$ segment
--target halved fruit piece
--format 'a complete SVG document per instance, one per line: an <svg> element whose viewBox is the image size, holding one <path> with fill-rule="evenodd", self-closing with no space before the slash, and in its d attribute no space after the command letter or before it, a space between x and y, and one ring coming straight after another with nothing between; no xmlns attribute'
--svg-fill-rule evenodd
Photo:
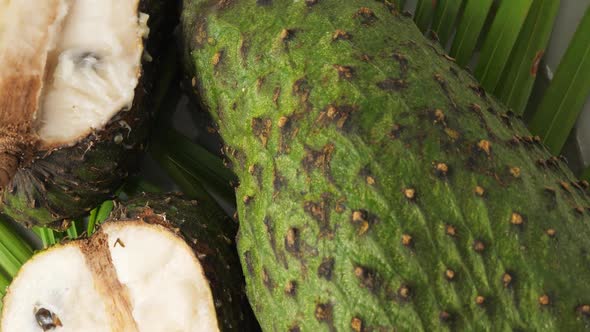
<svg viewBox="0 0 590 332"><path fill-rule="evenodd" d="M150 51L163 35L149 31L161 29L162 21L153 18L157 15L164 15L168 5L163 5L161 1L135 0L49 0L45 1L24 0L20 1L0 1L0 186L5 213L28 225L55 223L63 219L79 216L107 197L126 175L145 136L144 123L148 116L149 101L145 96L150 87L148 83L153 65L147 59L151 56L143 56L145 41Z"/></svg>
<svg viewBox="0 0 590 332"><path fill-rule="evenodd" d="M24 265L9 287L4 303L1 326L2 331L199 331L254 330L256 326L243 291L244 282L236 252L230 237L235 227L213 205L199 204L173 196L157 196L151 198L143 197L115 210L111 218L91 238L71 242L41 252ZM157 212L166 204L168 213Z"/></svg>

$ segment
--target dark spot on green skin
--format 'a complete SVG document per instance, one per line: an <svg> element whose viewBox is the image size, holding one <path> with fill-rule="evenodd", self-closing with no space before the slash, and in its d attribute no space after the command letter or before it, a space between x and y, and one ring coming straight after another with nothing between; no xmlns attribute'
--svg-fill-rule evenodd
<svg viewBox="0 0 590 332"><path fill-rule="evenodd" d="M541 168L544 169L548 167L547 161L541 158L536 161L536 165Z"/></svg>
<svg viewBox="0 0 590 332"><path fill-rule="evenodd" d="M311 7L319 3L320 0L305 0L305 4L309 7Z"/></svg>
<svg viewBox="0 0 590 332"><path fill-rule="evenodd" d="M403 302L407 302L411 300L412 292L412 288L408 285L403 285L399 287L396 294L398 301Z"/></svg>
<svg viewBox="0 0 590 332"><path fill-rule="evenodd" d="M354 74L354 70L352 67L348 66L344 66L336 64L332 66L337 70L340 79L349 80L351 80L352 79Z"/></svg>
<svg viewBox="0 0 590 332"><path fill-rule="evenodd" d="M273 98L273 102L276 107L279 107L278 102L281 92L281 87L276 87L274 91Z"/></svg>
<svg viewBox="0 0 590 332"><path fill-rule="evenodd" d="M288 267L286 258L285 258L284 254L277 249L276 239L275 235L275 231L272 219L268 216L266 216L263 221L269 240L275 258L278 262L282 262L284 267L286 268Z"/></svg>
<svg viewBox="0 0 590 332"><path fill-rule="evenodd" d="M501 280L501 282L504 288L509 288L513 286L515 281L515 275L513 271L507 271L502 275Z"/></svg>
<svg viewBox="0 0 590 332"><path fill-rule="evenodd" d="M407 187L402 190L402 192L403 196L409 201L413 202L414 201L417 199L417 191L415 188L411 187Z"/></svg>
<svg viewBox="0 0 590 332"><path fill-rule="evenodd" d="M559 184L559 185L563 191L569 194L573 193L572 192L570 187L568 183L564 181L560 181Z"/></svg>
<svg viewBox="0 0 590 332"><path fill-rule="evenodd" d="M447 311L443 311L439 313L439 318L441 322L441 323L448 324L453 322L454 318L454 316L450 313Z"/></svg>
<svg viewBox="0 0 590 332"><path fill-rule="evenodd" d="M452 74L456 77L458 78L459 76L457 69L456 69L452 66L450 66L449 69Z"/></svg>
<svg viewBox="0 0 590 332"><path fill-rule="evenodd" d="M351 105L346 105L348 104L338 106L330 104L325 109L321 111L316 121L317 124L321 126L326 126L332 122L338 129L342 129L347 130L348 128L347 123L349 122L348 120L351 116L351 114L357 111L359 107Z"/></svg>
<svg viewBox="0 0 590 332"><path fill-rule="evenodd" d="M374 177L373 174L370 169L370 164L368 164L366 165L360 169L359 173L358 173L361 178L365 181L367 177Z"/></svg>
<svg viewBox="0 0 590 332"><path fill-rule="evenodd" d="M272 5L272 0L256 0L256 4L260 6L268 6Z"/></svg>
<svg viewBox="0 0 590 332"><path fill-rule="evenodd" d="M484 252L485 251L487 246L486 245L483 241L479 240L475 240L473 244L473 250L480 254Z"/></svg>
<svg viewBox="0 0 590 332"><path fill-rule="evenodd" d="M263 86L266 81L266 76L260 76L256 81L256 85L257 91L261 91L260 90ZM235 103L234 104L235 106Z"/></svg>
<svg viewBox="0 0 590 332"><path fill-rule="evenodd" d="M295 29L283 29L280 34L280 37L281 41L285 42L290 41L294 38L297 32L297 30Z"/></svg>
<svg viewBox="0 0 590 332"><path fill-rule="evenodd" d="M450 167L447 163L441 162L434 162L433 165L434 173L438 178L445 179L449 176L451 172L451 168Z"/></svg>
<svg viewBox="0 0 590 332"><path fill-rule="evenodd" d="M213 55L212 64L215 68L216 67L219 65L224 57L225 50L221 50L217 52L216 52L214 56Z"/></svg>
<svg viewBox="0 0 590 332"><path fill-rule="evenodd" d="M448 83L443 76L437 73L433 77L434 79L439 85L443 91L443 92L450 102L452 107L457 110L457 106L454 100L451 95L448 85Z"/></svg>
<svg viewBox="0 0 590 332"><path fill-rule="evenodd" d="M470 83L469 87L474 93L480 97L485 99L487 97L486 94L485 90L481 85L471 84Z"/></svg>
<svg viewBox="0 0 590 332"><path fill-rule="evenodd" d="M327 323L329 326L329 330L332 331L336 331L333 324L333 312L334 308L333 304L329 303L318 303L315 308L314 317L320 322Z"/></svg>
<svg viewBox="0 0 590 332"><path fill-rule="evenodd" d="M262 272L262 279L263 283L267 288L270 292L274 288L274 284L273 281L270 276L266 267L263 267Z"/></svg>
<svg viewBox="0 0 590 332"><path fill-rule="evenodd" d="M390 13L395 15L399 14L400 8L398 8L399 6L397 2L383 1L382 2L386 8Z"/></svg>
<svg viewBox="0 0 590 332"><path fill-rule="evenodd" d="M277 169L275 168L273 172L273 187L275 191L275 194L279 194L281 189L287 185L287 181L285 177L281 175Z"/></svg>
<svg viewBox="0 0 590 332"><path fill-rule="evenodd" d="M279 124L280 129L279 136L279 153L281 154L290 152L290 147L289 143L296 137L298 131L294 124L295 122L295 115L290 117L285 117L284 123Z"/></svg>
<svg viewBox="0 0 590 332"><path fill-rule="evenodd" d="M558 202L557 201L557 191L553 188L549 187L545 187L544 190L545 195L549 198L549 202L547 206L548 209L551 210L557 207Z"/></svg>
<svg viewBox="0 0 590 332"><path fill-rule="evenodd" d="M377 216L368 212L367 210L362 209L356 210L352 212L351 217L351 221L356 228L358 235L363 235L367 233L373 226L377 221Z"/></svg>
<svg viewBox="0 0 590 332"><path fill-rule="evenodd" d="M324 146L321 150L316 150L306 147L306 155L302 161L302 165L304 169L307 173L311 173L315 170L319 170L325 175L329 175L330 164L335 147L335 145L330 143Z"/></svg>
<svg viewBox="0 0 590 332"><path fill-rule="evenodd" d="M292 90L293 95L299 96L301 103L305 105L305 112L311 111L311 106L312 106L309 102L309 98L312 88L308 82L306 78L300 78L294 82Z"/></svg>
<svg viewBox="0 0 590 332"><path fill-rule="evenodd" d="M322 199L318 202L308 201L304 203L304 210L317 222L320 229L321 235L327 235L331 233L330 222L330 195L326 193L322 195Z"/></svg>
<svg viewBox="0 0 590 332"><path fill-rule="evenodd" d="M322 261L318 268L318 276L327 280L330 281L332 278L335 262L334 258L330 257L324 257Z"/></svg>
<svg viewBox="0 0 590 332"><path fill-rule="evenodd" d="M381 281L376 271L364 266L358 265L354 269L354 273L360 283L360 286L368 290L372 293L375 293L379 288L381 284Z"/></svg>
<svg viewBox="0 0 590 332"><path fill-rule="evenodd" d="M507 114L500 114L499 116L502 121L507 127L512 128L512 124L511 119Z"/></svg>
<svg viewBox="0 0 590 332"><path fill-rule="evenodd" d="M229 166L231 168L232 168L236 165L233 165L233 161L237 162L239 167L242 169L246 169L246 157L244 153L240 150L226 145L223 149L223 153L227 156L231 158L231 162Z"/></svg>
<svg viewBox="0 0 590 332"><path fill-rule="evenodd" d="M393 53L393 58L398 62L400 70L400 77L404 78L407 77L407 73L409 68L409 65L407 57L402 54L398 52L394 52L396 53Z"/></svg>
<svg viewBox="0 0 590 332"><path fill-rule="evenodd" d="M479 296L476 296L475 301L476 305L483 308L484 307L489 307L490 303L490 299L487 297L481 295L477 295Z"/></svg>
<svg viewBox="0 0 590 332"><path fill-rule="evenodd" d="M257 182L259 188L262 188L263 182L263 177L262 179L263 171L263 167L257 164L255 164L249 167L249 173L253 176L254 176Z"/></svg>
<svg viewBox="0 0 590 332"><path fill-rule="evenodd" d="M240 55L243 61L246 61L248 56L248 53L250 49L250 41L244 36L243 36L241 41L240 48Z"/></svg>
<svg viewBox="0 0 590 332"><path fill-rule="evenodd" d="M560 167L559 160L557 157L553 156L549 157L551 158L546 159L545 163L551 168L554 170L558 170Z"/></svg>
<svg viewBox="0 0 590 332"><path fill-rule="evenodd" d="M301 332L301 330L299 326L295 325L293 325L293 326L289 328L288 332Z"/></svg>
<svg viewBox="0 0 590 332"><path fill-rule="evenodd" d="M514 135L513 137L509 139L508 144L514 146L519 146L522 141L521 137L518 135Z"/></svg>
<svg viewBox="0 0 590 332"><path fill-rule="evenodd" d="M285 294L291 297L292 297L296 296L297 292L298 283L294 280L288 281L285 287Z"/></svg>
<svg viewBox="0 0 590 332"><path fill-rule="evenodd" d="M582 194L585 194L585 188L582 186L581 181L571 181L570 184L575 188Z"/></svg>
<svg viewBox="0 0 590 332"><path fill-rule="evenodd" d="M399 91L403 89L407 88L408 85L406 81L402 79L393 78L389 78L377 83L377 86L381 89L385 91Z"/></svg>
<svg viewBox="0 0 590 332"><path fill-rule="evenodd" d="M250 251L249 250L244 252L244 262L245 260L247 270L250 276L253 276L254 274L254 270L252 260L252 256Z"/></svg>
<svg viewBox="0 0 590 332"><path fill-rule="evenodd" d="M300 230L297 228L290 228L285 236L284 245L285 245L285 249L290 253L296 256L299 256L301 252L300 234Z"/></svg>
<svg viewBox="0 0 590 332"><path fill-rule="evenodd" d="M455 226L450 224L446 224L448 225L445 225L445 232L448 236L455 237L459 234L458 233L457 230Z"/></svg>
<svg viewBox="0 0 590 332"><path fill-rule="evenodd" d="M398 124L394 124L392 127L392 128L388 134L388 136L392 139L398 139L405 128L404 126Z"/></svg>
<svg viewBox="0 0 590 332"><path fill-rule="evenodd" d="M208 31L207 20L202 17L199 17L193 21L197 24L193 29L195 32L195 36L191 41L193 49L200 49L207 45L208 39Z"/></svg>
<svg viewBox="0 0 590 332"><path fill-rule="evenodd" d="M344 30L338 29L333 33L332 38L333 41L345 40L349 40L352 38L350 34Z"/></svg>
<svg viewBox="0 0 590 332"><path fill-rule="evenodd" d="M272 127L272 122L269 118L264 119L260 118L253 118L251 122L252 129L254 136L258 137L263 146L266 147L270 134Z"/></svg>
<svg viewBox="0 0 590 332"><path fill-rule="evenodd" d="M586 317L590 317L590 305L588 304L583 304L576 307L576 311L577 313Z"/></svg>
<svg viewBox="0 0 590 332"><path fill-rule="evenodd" d="M364 62L368 62L372 61L373 57L367 54L363 54L359 56L359 59Z"/></svg>
<svg viewBox="0 0 590 332"><path fill-rule="evenodd" d="M373 11L370 9L366 7L361 7L353 16L353 17L359 20L362 25L370 25L374 23L377 19L377 18Z"/></svg>
<svg viewBox="0 0 590 332"><path fill-rule="evenodd" d="M217 4L217 8L220 9L224 9L230 6L233 2L233 0L218 0Z"/></svg>

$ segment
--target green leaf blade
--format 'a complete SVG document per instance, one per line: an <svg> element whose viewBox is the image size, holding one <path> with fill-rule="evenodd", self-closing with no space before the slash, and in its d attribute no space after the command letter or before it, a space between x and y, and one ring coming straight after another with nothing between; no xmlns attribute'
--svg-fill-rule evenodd
<svg viewBox="0 0 590 332"><path fill-rule="evenodd" d="M46 227L34 227L33 230L36 235L41 239L43 246L44 249L48 248L56 243L56 239L54 231Z"/></svg>
<svg viewBox="0 0 590 332"><path fill-rule="evenodd" d="M439 38L441 45L446 46L451 36L457 22L461 7L464 1L462 0L439 0L435 13L433 23L432 30L436 32Z"/></svg>
<svg viewBox="0 0 590 332"><path fill-rule="evenodd" d="M78 238L79 234L77 228L77 224L81 223L79 222L81 221L73 220L70 226L66 231L67 237L71 240Z"/></svg>
<svg viewBox="0 0 590 332"><path fill-rule="evenodd" d="M94 232L96 224L96 218L98 210L98 208L93 208L95 209L91 210L88 220L87 228L86 232L88 236L91 236Z"/></svg>
<svg viewBox="0 0 590 332"><path fill-rule="evenodd" d="M513 0L509 1L502 1L488 34L487 33L475 71L475 75L478 79L484 88L490 91L494 91L500 80L503 71L507 64L511 52L516 43L518 37L533 1L534 0Z"/></svg>
<svg viewBox="0 0 590 332"><path fill-rule="evenodd" d="M463 66L467 66L476 48L478 40L493 3L493 0L466 0L465 9L457 27L457 31L451 47L450 56L454 57L459 65Z"/></svg>
<svg viewBox="0 0 590 332"><path fill-rule="evenodd" d="M542 137L545 144L553 154L559 154L569 135L590 93L590 8L588 8L565 54L558 67L554 77L543 98L538 108L532 116L529 125L532 132Z"/></svg>
<svg viewBox="0 0 590 332"><path fill-rule="evenodd" d="M424 34L430 28L436 7L437 7L437 0L419 0L416 9L414 20L416 24Z"/></svg>
<svg viewBox="0 0 590 332"><path fill-rule="evenodd" d="M522 30L516 42L517 47L514 48L510 57L509 62L502 76L501 84L498 85L495 92L498 97L517 114L523 114L530 96L536 77L537 69L545 49L549 41L560 4L560 0L536 0L532 5Z"/></svg>
<svg viewBox="0 0 590 332"><path fill-rule="evenodd" d="M23 263L27 261L31 257L33 253L32 249L16 230L11 227L6 220L0 219L0 242L4 243L6 247L12 254L18 262Z"/></svg>
<svg viewBox="0 0 590 332"><path fill-rule="evenodd" d="M100 224L107 220L114 208L114 201L110 200L103 202L100 207L99 206L96 218L96 224Z"/></svg>
<svg viewBox="0 0 590 332"><path fill-rule="evenodd" d="M235 201L235 194L233 189L230 184L237 183L237 178L230 170L226 168L221 159L216 157L202 147L194 143L184 136L171 128L165 128L159 134L152 144L152 155L177 183L183 190L188 195L195 198L202 195L203 189L211 195L222 198L224 201L231 202Z"/></svg>

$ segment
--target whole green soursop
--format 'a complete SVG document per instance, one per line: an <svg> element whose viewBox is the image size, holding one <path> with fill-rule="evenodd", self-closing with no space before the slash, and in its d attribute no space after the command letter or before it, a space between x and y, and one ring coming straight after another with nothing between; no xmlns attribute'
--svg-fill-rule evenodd
<svg viewBox="0 0 590 332"><path fill-rule="evenodd" d="M265 331L321 331L544 330L577 331L587 327L590 310L590 239L587 182L577 182L561 159L551 156L536 137L532 137L521 121L489 95L434 42L425 38L410 19L396 10L390 1L282 0L184 0L183 19L187 68L196 93L215 119L240 182L237 192L240 227L238 244L250 301Z"/></svg>

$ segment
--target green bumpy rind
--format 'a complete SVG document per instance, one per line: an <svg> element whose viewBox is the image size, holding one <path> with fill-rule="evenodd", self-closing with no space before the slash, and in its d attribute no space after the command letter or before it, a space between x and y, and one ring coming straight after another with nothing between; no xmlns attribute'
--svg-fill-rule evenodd
<svg viewBox="0 0 590 332"><path fill-rule="evenodd" d="M193 250L201 264L206 277L210 284L218 320L220 331L259 331L259 326L250 308L244 289L245 283L235 246L235 237L237 226L222 210L211 201L201 201L189 200L180 195L172 194L143 194L135 196L128 201L120 202L111 215L110 220L125 220L138 218L148 222L160 224L170 228L179 234Z"/></svg>
<svg viewBox="0 0 590 332"><path fill-rule="evenodd" d="M58 229L68 224L61 220L82 216L102 202L112 196L121 183L135 167L140 154L144 147L151 110L150 105L152 101L149 94L153 89L156 69L154 65L158 61L157 54L162 52L158 49L163 40L170 16L175 11L173 1L149 0L140 0L139 11L150 15L148 23L150 30L150 36L145 42L146 52L155 58L149 61L143 60L142 74L135 92L134 102L130 110L119 112L107 125L105 129L93 134L71 147L66 147L51 151L40 151L30 164L19 169L8 188L0 193L0 211L28 227L39 225L48 225Z"/></svg>
<svg viewBox="0 0 590 332"><path fill-rule="evenodd" d="M240 225L238 245L250 300L264 331L405 331L462 330L481 331L540 330L577 331L589 327L590 301L590 238L587 183L576 181L561 159L552 157L524 125L478 85L475 79L451 60L436 42L426 39L407 16L396 11L389 1L331 0L185 0L182 15L187 66L196 92L217 122L240 183L237 190Z"/></svg>

